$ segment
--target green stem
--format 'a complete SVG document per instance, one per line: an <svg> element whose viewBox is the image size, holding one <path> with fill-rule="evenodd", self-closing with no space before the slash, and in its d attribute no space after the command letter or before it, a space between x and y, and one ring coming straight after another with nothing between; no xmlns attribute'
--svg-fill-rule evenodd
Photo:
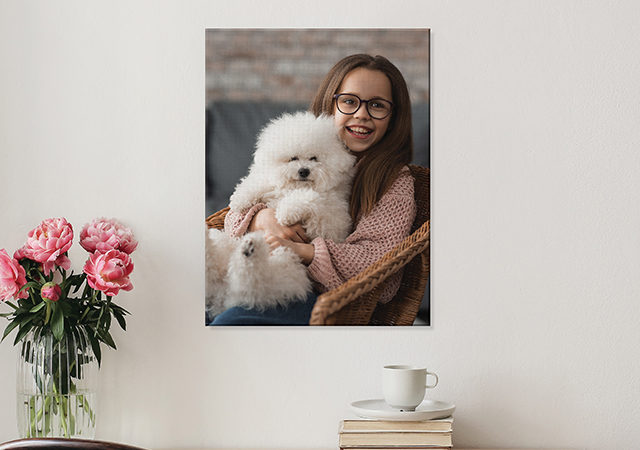
<svg viewBox="0 0 640 450"><path fill-rule="evenodd" d="M79 324L82 324L83 322L90 310L90 307L87 306L84 311L82 315L78 321Z"/></svg>
<svg viewBox="0 0 640 450"><path fill-rule="evenodd" d="M78 396L77 396L81 406L85 411L85 413L88 412L91 423L93 426L95 423L95 417L94 412L90 406L89 401L82 394L78 394Z"/></svg>
<svg viewBox="0 0 640 450"><path fill-rule="evenodd" d="M67 413L68 407L68 402L65 396L61 394L58 389L57 384L54 379L53 387L54 395L59 409L61 420L61 424L63 428L64 437L69 438L68 421Z"/></svg>
<svg viewBox="0 0 640 450"><path fill-rule="evenodd" d="M5 300L5 304L7 304L15 310L19 309L18 308L18 307L14 305L14 304L7 300L6 302Z"/></svg>
<svg viewBox="0 0 640 450"><path fill-rule="evenodd" d="M51 314L51 305L48 300L47 302L45 299L46 305L46 313L45 318L44 325L47 325L49 322Z"/></svg>
<svg viewBox="0 0 640 450"><path fill-rule="evenodd" d="M41 411L36 412L36 408L37 396L31 396L29 399L29 408L30 426L29 430L28 437L36 437L36 431L37 427L36 425L38 420L37 418Z"/></svg>
<svg viewBox="0 0 640 450"><path fill-rule="evenodd" d="M61 416L61 422L64 432L64 437L68 438L70 437L69 428L69 418L67 414L68 412L68 399L65 395L60 396Z"/></svg>
<svg viewBox="0 0 640 450"><path fill-rule="evenodd" d="M38 399L38 395L34 395L29 397L29 410L30 424L27 438L28 437L45 437L49 433L51 426L51 407L54 400L53 396L49 395L42 395L43 402L41 406L37 409Z"/></svg>

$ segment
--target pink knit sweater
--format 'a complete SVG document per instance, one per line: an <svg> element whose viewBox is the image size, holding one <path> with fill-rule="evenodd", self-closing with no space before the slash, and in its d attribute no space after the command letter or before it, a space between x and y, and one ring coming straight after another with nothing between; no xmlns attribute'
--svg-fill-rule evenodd
<svg viewBox="0 0 640 450"><path fill-rule="evenodd" d="M308 271L320 292L326 292L339 286L371 265L408 236L416 214L416 207L414 197L414 180L406 166L395 182L379 201L369 215L361 218L357 226L344 242L338 243L318 237L311 242L315 250L313 262L308 266ZM225 230L232 236L237 237L246 233L253 216L260 210L267 207L263 204L257 204L244 214L229 212L225 220ZM387 303L399 289L403 271L398 271L390 280L380 298L381 303Z"/></svg>

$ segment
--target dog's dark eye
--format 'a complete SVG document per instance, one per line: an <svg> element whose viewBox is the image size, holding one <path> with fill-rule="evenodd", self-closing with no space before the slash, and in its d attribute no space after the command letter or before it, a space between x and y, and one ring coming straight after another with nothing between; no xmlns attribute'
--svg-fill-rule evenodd
<svg viewBox="0 0 640 450"><path fill-rule="evenodd" d="M299 157L295 156L291 158L290 161L296 161L299 159L297 158Z"/></svg>
<svg viewBox="0 0 640 450"><path fill-rule="evenodd" d="M310 158L310 161L318 161L318 158L314 156Z"/></svg>

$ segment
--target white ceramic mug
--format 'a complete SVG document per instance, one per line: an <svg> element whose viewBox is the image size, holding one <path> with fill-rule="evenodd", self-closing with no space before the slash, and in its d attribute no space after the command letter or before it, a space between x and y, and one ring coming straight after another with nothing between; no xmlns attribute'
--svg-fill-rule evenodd
<svg viewBox="0 0 640 450"><path fill-rule="evenodd" d="M434 388L438 382L438 378L436 374L432 372L428 372L426 368L420 368L416 366L406 365L388 365L383 367L383 384L382 382L384 400L393 408L405 411L415 411L415 408L424 400L426 389ZM430 385L426 384L427 375L431 375L435 378L435 382Z"/></svg>

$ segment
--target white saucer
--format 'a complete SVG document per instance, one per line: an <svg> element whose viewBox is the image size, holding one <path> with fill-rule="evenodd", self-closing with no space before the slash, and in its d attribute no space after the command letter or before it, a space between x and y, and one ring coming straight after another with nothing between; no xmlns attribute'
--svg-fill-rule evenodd
<svg viewBox="0 0 640 450"><path fill-rule="evenodd" d="M382 399L367 400L358 401L351 403L351 410L357 415L364 418L403 421L421 421L430 420L448 417L452 415L455 409L455 405L439 401L425 400L417 407L415 411L403 411L394 409L390 406Z"/></svg>

